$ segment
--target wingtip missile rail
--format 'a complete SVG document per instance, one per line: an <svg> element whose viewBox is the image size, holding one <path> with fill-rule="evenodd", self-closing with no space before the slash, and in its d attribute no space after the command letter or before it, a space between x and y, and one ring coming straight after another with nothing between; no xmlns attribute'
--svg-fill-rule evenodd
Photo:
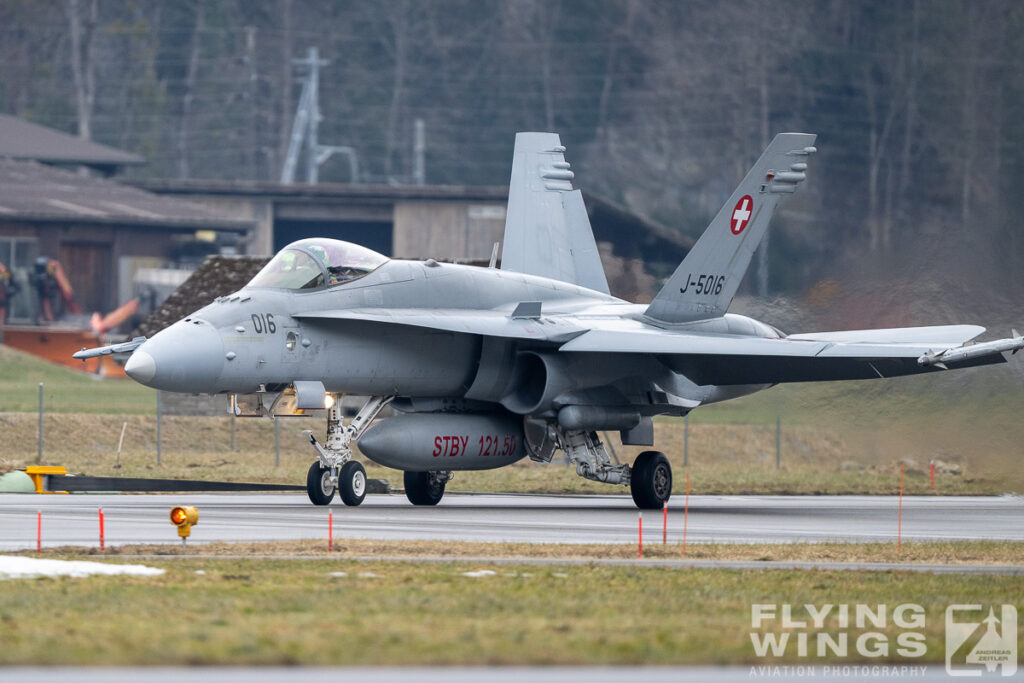
<svg viewBox="0 0 1024 683"><path fill-rule="evenodd" d="M89 349L85 348L73 354L74 358L84 361L91 358L118 353L125 353L133 351L144 343L148 339L144 336L136 337L129 341L111 345Z"/></svg>
<svg viewBox="0 0 1024 683"><path fill-rule="evenodd" d="M971 344L938 352L929 352L918 357L918 363L923 367L935 366L948 370L947 364L951 362L959 362L1004 352L1008 351L1015 354L1024 347L1024 337L1019 334L1017 330L1013 328L1011 337L994 341Z"/></svg>

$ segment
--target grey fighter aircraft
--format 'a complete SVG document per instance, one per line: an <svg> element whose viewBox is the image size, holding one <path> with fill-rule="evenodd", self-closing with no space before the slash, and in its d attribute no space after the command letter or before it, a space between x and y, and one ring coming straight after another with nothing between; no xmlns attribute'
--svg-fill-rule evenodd
<svg viewBox="0 0 1024 683"><path fill-rule="evenodd" d="M437 505L453 471L498 468L526 457L545 462L561 449L583 478L629 486L639 508L660 508L672 491L672 471L664 453L643 451L631 465L613 462L597 434L619 430L623 444L653 446L655 415L682 416L700 406L749 394L782 382L881 378L1004 362L1003 353L1024 348L1024 337L969 345L984 329L973 324L787 335L765 323L727 311L778 203L803 183L816 136L794 132L777 135L649 306L633 304L610 295L583 201L557 134L521 132L516 138L501 266L485 268L427 261L393 260L358 245L329 239L305 239L287 246L239 292L219 299L150 338L79 352L77 358L133 350L124 370L139 383L164 391L229 394L235 414L275 415L328 408L324 443L307 433L316 454L306 480L311 502L328 505L337 490L345 505L361 504L366 490L365 470L351 455L354 443L372 461L403 471L407 497L414 505ZM343 394L370 397L347 425L337 399ZM374 424L374 417L389 403L397 414Z"/></svg>

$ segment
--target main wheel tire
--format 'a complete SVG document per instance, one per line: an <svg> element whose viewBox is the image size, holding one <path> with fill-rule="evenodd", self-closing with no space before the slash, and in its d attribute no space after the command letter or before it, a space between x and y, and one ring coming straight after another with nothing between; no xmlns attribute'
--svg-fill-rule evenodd
<svg viewBox="0 0 1024 683"><path fill-rule="evenodd" d="M404 485L407 498L413 505L435 506L443 496L445 488L445 482L437 483L432 481L429 472L413 472L405 471L404 476Z"/></svg>
<svg viewBox="0 0 1024 683"><path fill-rule="evenodd" d="M319 461L315 461L310 467L307 474L307 492L310 499L313 504L323 506L329 504L333 498L335 493L335 487L330 484L330 470L322 467Z"/></svg>
<svg viewBox="0 0 1024 683"><path fill-rule="evenodd" d="M339 473L339 480L338 485L340 498L346 506L358 506L363 502L367 489L367 483L365 469L359 462L349 461L343 465Z"/></svg>
<svg viewBox="0 0 1024 683"><path fill-rule="evenodd" d="M637 507L641 509L661 509L664 503L669 500L672 487L672 475L670 463L663 453L656 451L647 451L640 454L634 462L631 474L631 493Z"/></svg>

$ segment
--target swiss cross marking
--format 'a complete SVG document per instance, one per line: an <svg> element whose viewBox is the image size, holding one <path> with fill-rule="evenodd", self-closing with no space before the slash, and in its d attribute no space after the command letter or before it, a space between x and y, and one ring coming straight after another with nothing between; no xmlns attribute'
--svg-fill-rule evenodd
<svg viewBox="0 0 1024 683"><path fill-rule="evenodd" d="M736 235L741 234L748 224L752 214L753 202L750 195L744 195L736 204L732 214L730 225L732 233Z"/></svg>

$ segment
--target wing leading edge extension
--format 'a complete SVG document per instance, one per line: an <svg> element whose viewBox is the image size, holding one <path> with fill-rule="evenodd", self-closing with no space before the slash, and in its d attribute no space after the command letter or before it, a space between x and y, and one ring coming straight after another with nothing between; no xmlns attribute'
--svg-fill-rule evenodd
<svg viewBox="0 0 1024 683"><path fill-rule="evenodd" d="M569 340L586 331L569 320L558 318L545 318L544 324L539 324L535 319L515 317L515 313L487 310L443 309L378 309L362 308L319 311L294 314L294 318L312 321L358 321L426 328L442 331L486 336L560 343Z"/></svg>

